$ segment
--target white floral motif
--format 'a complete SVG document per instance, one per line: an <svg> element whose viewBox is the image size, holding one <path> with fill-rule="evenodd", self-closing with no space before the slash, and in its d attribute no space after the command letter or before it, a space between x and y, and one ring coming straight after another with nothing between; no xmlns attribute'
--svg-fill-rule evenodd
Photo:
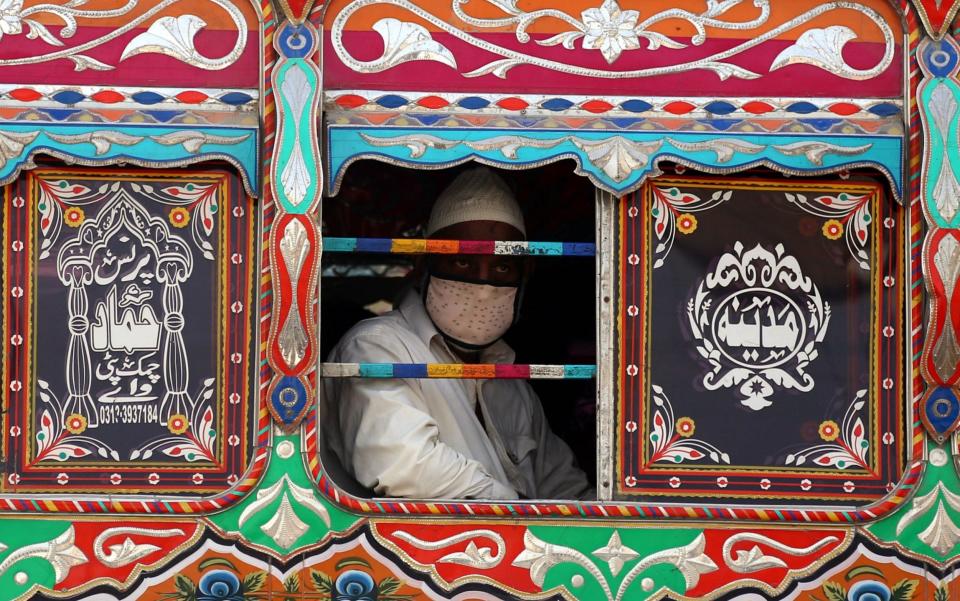
<svg viewBox="0 0 960 601"><path fill-rule="evenodd" d="M462 75L469 78L490 75L503 78L516 66L529 65L578 76L617 79L648 77L699 70L709 70L722 80L730 78L757 79L764 74L736 65L730 59L804 25L826 13L837 10L853 10L878 28L885 42L883 57L870 69L858 69L847 64L842 55L844 45L852 39L848 28L808 29L801 31L796 43L782 51L767 72L798 63L807 63L844 78L859 80L871 79L886 71L893 62L896 45L894 32L875 9L855 2L824 2L781 24L756 31L768 23L771 16L770 0L752 0L759 13L749 20L729 20L729 12L746 0L707 0L705 11L697 13L675 8L656 13L638 23L638 11L622 11L616 0L604 0L602 6L582 11L580 20L561 10L546 8L527 11L519 8L516 0L488 0L505 14L495 18L482 18L470 15L463 7L468 1L452 0L453 16L470 27L462 30L448 15L440 16L425 10L411 0L353 0L338 13L330 29L336 54L347 67L357 72L376 73L409 61L433 60L458 68L452 52L433 39L423 25L390 18L379 21L372 27L384 38L384 50L380 58L369 61L359 60L350 54L342 40L351 16L360 9L377 4L388 4L402 8L441 31L500 57ZM708 29L733 30L755 33L733 47L679 62L630 70L600 69L578 66L494 44L476 35L478 31L514 26L517 41L524 44L532 40L528 30L536 21L548 18L566 22L571 28L547 38L534 40L538 46L561 46L572 51L581 37L583 49L599 49L609 64L615 62L623 51L640 49L640 37L647 41L646 50L677 49L700 46L708 39ZM656 30L655 26L669 20L683 21L696 30L689 42Z"/></svg>
<svg viewBox="0 0 960 601"><path fill-rule="evenodd" d="M58 584L65 580L73 567L86 564L88 559L81 549L76 546L74 528L72 524L68 529L50 541L26 545L11 553L0 563L0 575L5 574L15 563L28 558L35 558L44 560L49 563L53 570L54 582ZM0 544L0 551L5 550L6 546Z"/></svg>
<svg viewBox="0 0 960 601"><path fill-rule="evenodd" d="M623 11L615 0L605 0L599 8L593 8L583 11L581 17L586 28L585 36L582 43L585 50L599 49L608 63L616 62L623 50L630 50L639 48L639 39L635 30L639 16L638 11L632 10Z"/></svg>
<svg viewBox="0 0 960 601"><path fill-rule="evenodd" d="M71 60L78 71L86 69L109 70L116 66L91 57L85 52L105 45L138 25L145 24L158 13L179 0L156 2L120 28L114 28L100 37L69 46L64 41L72 38L78 27L78 20L91 20L113 18L127 14L137 8L136 0L127 1L123 7L91 10L84 6L87 0L75 0L62 4L41 3L25 8L23 0L0 0L0 39L5 35L21 35L26 28L26 39L38 39L48 45L60 49L28 56L12 56L0 58L0 66L37 64L62 59ZM236 29L237 36L235 44L227 54L219 58L210 58L199 53L194 44L194 37L207 23L193 14L161 17L149 24L147 31L139 35L129 42L117 62L142 53L158 53L170 56L194 67L206 70L219 70L229 67L240 58L247 44L247 26L242 12L226 0L209 0L227 13ZM63 22L61 29L52 31L46 21L51 18Z"/></svg>
<svg viewBox="0 0 960 601"><path fill-rule="evenodd" d="M788 455L784 464L800 466L809 460L819 468L854 469L871 469L868 459L870 444L870 437L863 420L858 414L866 403L867 388L857 391L853 400L846 410L839 429L834 421L824 422L835 429L821 434L827 444L817 444Z"/></svg>
<svg viewBox="0 0 960 601"><path fill-rule="evenodd" d="M696 340L696 350L711 368L701 382L707 390L739 387L742 404L757 412L773 404L769 398L774 392L774 387L808 392L814 388L814 378L805 370L819 355L817 347L824 340L831 315L830 305L822 299L818 288L808 276L804 275L797 259L786 253L782 244L777 244L772 252L759 244L748 250L737 240L732 251L722 255L713 271L706 276L687 304L690 330Z"/></svg>
<svg viewBox="0 0 960 601"><path fill-rule="evenodd" d="M619 533L615 532L607 546L595 551L594 555L607 562L615 579L625 564L632 564L622 578L616 591L611 589L611 584L594 562L581 552L572 548L543 541L527 530L524 534L524 550L516 556L511 565L529 571L530 579L539 586L543 586L547 573L553 567L563 564L574 564L585 570L600 586L607 601L624 601L631 587L641 574L654 566L666 564L672 566L681 574L688 589L698 585L701 575L717 571L717 566L704 552L706 542L702 533L687 545L656 552L641 558L639 554L621 543ZM614 557L619 558L616 571L609 561Z"/></svg>
<svg viewBox="0 0 960 601"><path fill-rule="evenodd" d="M22 33L22 25L20 13L22 9L23 0L0 0L0 33L0 39L3 34L16 35Z"/></svg>
<svg viewBox="0 0 960 601"><path fill-rule="evenodd" d="M596 549L592 554L607 563L612 575L616 577L623 568L625 563L634 560L639 556L638 553L629 547L622 544L619 533L615 529L608 543L603 547Z"/></svg>

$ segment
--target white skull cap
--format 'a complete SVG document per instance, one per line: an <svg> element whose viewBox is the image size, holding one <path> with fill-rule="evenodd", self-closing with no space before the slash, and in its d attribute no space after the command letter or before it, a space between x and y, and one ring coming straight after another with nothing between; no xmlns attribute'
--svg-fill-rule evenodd
<svg viewBox="0 0 960 601"><path fill-rule="evenodd" d="M518 229L522 234L526 235L523 215L513 194L503 179L492 170L486 167L475 167L461 173L440 195L433 207L426 229L427 237L448 226L471 221L493 221L505 223Z"/></svg>

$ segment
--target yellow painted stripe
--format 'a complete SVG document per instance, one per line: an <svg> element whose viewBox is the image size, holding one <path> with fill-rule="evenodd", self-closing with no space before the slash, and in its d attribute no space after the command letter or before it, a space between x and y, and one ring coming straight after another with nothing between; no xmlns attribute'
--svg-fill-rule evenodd
<svg viewBox="0 0 960 601"><path fill-rule="evenodd" d="M428 377L434 377L457 378L462 377L463 373L463 364L429 364L427 368Z"/></svg>
<svg viewBox="0 0 960 601"><path fill-rule="evenodd" d="M391 246L391 252L396 253L424 253L427 247L426 240L422 239L393 239Z"/></svg>

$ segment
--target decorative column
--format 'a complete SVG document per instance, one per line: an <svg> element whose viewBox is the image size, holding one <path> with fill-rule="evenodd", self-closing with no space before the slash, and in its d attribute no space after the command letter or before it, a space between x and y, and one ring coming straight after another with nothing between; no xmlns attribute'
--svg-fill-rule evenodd
<svg viewBox="0 0 960 601"><path fill-rule="evenodd" d="M160 404L160 412L161 424L165 425L172 414L188 415L192 404L187 390L189 383L189 366L185 345L182 334L185 322L183 314L183 296L179 284L189 276L190 267L181 256L163 257L158 261L157 270L158 281L163 282L164 286L162 299L164 335L162 345L162 360L165 386L167 390Z"/></svg>
<svg viewBox="0 0 960 601"><path fill-rule="evenodd" d="M955 295L960 274L960 168L960 137L956 125L960 112L960 46L949 36L939 41L927 40L920 45L918 56L925 78L918 88L917 97L924 130L925 146L921 183L921 204L927 227L923 248L923 271L927 290L928 318L921 367L927 390L920 407L920 416L928 432L939 445L960 426L960 398L957 387L960 377L960 308Z"/></svg>
<svg viewBox="0 0 960 601"><path fill-rule="evenodd" d="M68 327L70 334L66 358L66 382L67 394L64 415L77 414L84 416L87 420L87 428L93 428L99 426L98 412L91 396L91 374L92 368L87 336L90 325L87 315L88 305L86 286L92 283L92 272L87 265L72 265L61 272L61 279L69 286L68 301Z"/></svg>
<svg viewBox="0 0 960 601"><path fill-rule="evenodd" d="M321 73L318 64L319 37L315 28L304 21L312 2L284 2L282 7L289 21L280 25L274 37L274 46L279 56L272 73L273 97L276 106L277 132L269 173L270 187L276 213L271 229L268 253L274 298L266 359L276 375L271 379L268 407L275 421L285 432L294 432L313 404L312 377L316 361L316 303L321 242L318 223L319 206L324 180L320 155L318 125L320 119Z"/></svg>

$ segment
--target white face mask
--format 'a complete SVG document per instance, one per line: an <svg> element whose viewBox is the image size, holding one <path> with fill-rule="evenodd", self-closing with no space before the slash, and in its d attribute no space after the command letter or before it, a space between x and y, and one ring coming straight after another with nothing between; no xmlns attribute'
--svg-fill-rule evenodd
<svg viewBox="0 0 960 601"><path fill-rule="evenodd" d="M425 301L426 310L437 328L453 341L476 347L485 347L499 339L513 325L516 296L519 288L515 286L495 286L450 280L431 276L428 283Z"/></svg>

